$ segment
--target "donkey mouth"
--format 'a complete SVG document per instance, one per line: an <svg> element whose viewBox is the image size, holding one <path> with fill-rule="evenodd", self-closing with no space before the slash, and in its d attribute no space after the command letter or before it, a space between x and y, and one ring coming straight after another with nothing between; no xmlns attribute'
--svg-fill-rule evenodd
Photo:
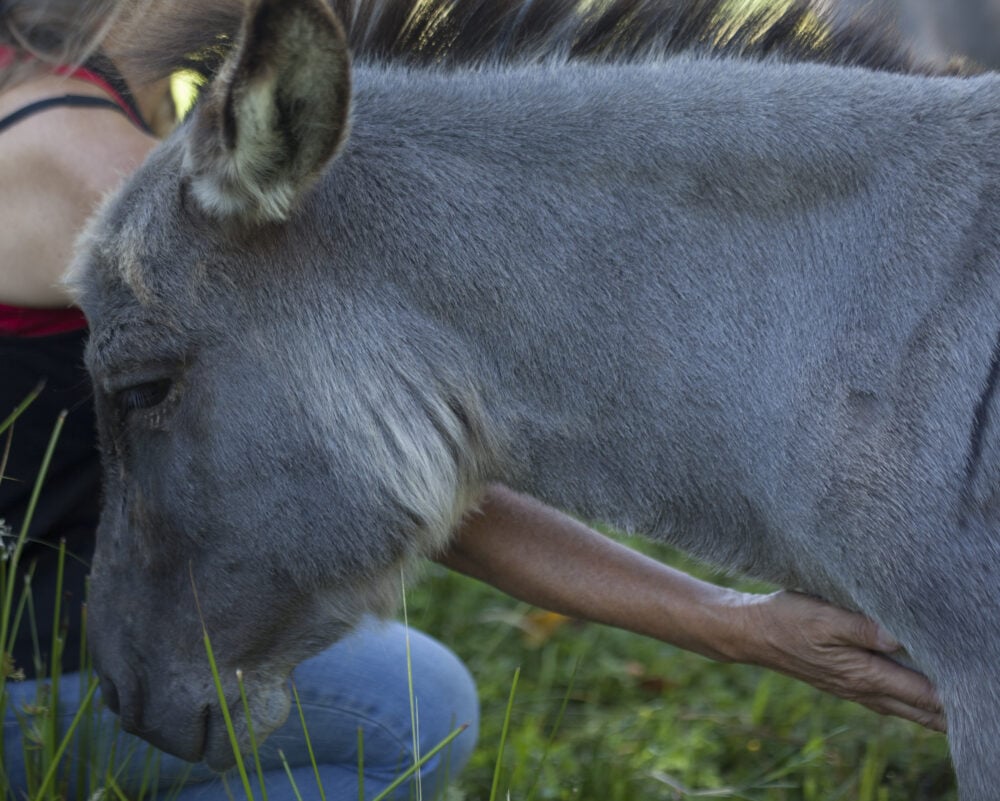
<svg viewBox="0 0 1000 801"><path fill-rule="evenodd" d="M224 718L219 710L210 705L205 705L183 728L172 730L163 729L134 732L162 751L192 763L204 762L211 770L221 773L233 767L237 760Z"/></svg>
<svg viewBox="0 0 1000 801"><path fill-rule="evenodd" d="M157 749L185 761L196 763L207 758L207 738L212 729L208 722L210 716L204 711L192 719L179 725L162 725L155 726L143 725L137 726L128 724L125 717L121 718L123 730L145 740ZM233 759L230 748L230 759Z"/></svg>
<svg viewBox="0 0 1000 801"><path fill-rule="evenodd" d="M220 773L233 767L237 760L222 713L207 704L202 710L202 746L200 750L199 758L212 770Z"/></svg>

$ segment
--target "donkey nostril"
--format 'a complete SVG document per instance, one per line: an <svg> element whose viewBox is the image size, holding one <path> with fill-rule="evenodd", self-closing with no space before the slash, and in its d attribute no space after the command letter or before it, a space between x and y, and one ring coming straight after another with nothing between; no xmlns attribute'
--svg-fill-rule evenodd
<svg viewBox="0 0 1000 801"><path fill-rule="evenodd" d="M113 680L105 676L101 676L101 690L104 702L108 709L119 717L122 729L130 733L139 732L142 726L143 704L142 686L136 678L128 671Z"/></svg>

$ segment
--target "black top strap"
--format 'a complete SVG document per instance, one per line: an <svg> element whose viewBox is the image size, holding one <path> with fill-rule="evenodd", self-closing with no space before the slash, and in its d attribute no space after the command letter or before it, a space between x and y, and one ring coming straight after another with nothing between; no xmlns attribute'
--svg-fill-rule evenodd
<svg viewBox="0 0 1000 801"><path fill-rule="evenodd" d="M128 84L108 57L99 51L89 58L83 66L96 74L107 82L127 106L132 113L133 121L137 123L142 130L151 136L156 136L145 120Z"/></svg>
<svg viewBox="0 0 1000 801"><path fill-rule="evenodd" d="M33 102L0 119L0 133L26 117L53 107L75 107L110 108L124 114L124 109L117 103L107 98L95 96L67 94L60 96L47 98Z"/></svg>

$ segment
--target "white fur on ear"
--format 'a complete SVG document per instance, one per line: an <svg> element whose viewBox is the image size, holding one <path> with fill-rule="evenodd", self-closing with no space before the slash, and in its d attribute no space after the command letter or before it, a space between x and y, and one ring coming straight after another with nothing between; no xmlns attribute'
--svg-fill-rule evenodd
<svg viewBox="0 0 1000 801"><path fill-rule="evenodd" d="M185 151L183 168L191 177L190 188L196 202L211 216L222 218L238 217L278 222L287 219L298 193L296 184L289 178L267 181L259 180L268 168L268 155L273 149L243 146L225 154L228 158L220 157L212 170L197 170L197 156L193 156L190 147Z"/></svg>
<svg viewBox="0 0 1000 801"><path fill-rule="evenodd" d="M196 111L188 133L183 167L195 201L211 216L250 222L286 220L296 201L332 159L347 136L350 92L349 56L342 27L322 0L259 0L249 8L236 51L207 89L205 98Z"/></svg>

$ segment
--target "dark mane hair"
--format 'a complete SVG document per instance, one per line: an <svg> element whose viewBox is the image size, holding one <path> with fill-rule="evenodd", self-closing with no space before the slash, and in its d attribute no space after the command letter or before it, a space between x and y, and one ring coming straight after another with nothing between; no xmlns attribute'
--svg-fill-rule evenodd
<svg viewBox="0 0 1000 801"><path fill-rule="evenodd" d="M788 0L776 3L778 8L744 11L732 0L491 0L329 0L346 28L354 59L359 63L389 62L418 67L454 68L459 66L540 62L549 60L634 61L684 53L821 62L900 72L933 73L941 69L920 62L892 28L871 23L838 23L813 0ZM242 0L177 0L157 4L155 12L147 5L114 51L133 73L150 80L178 69L189 69L210 78L229 51L246 7Z"/></svg>

